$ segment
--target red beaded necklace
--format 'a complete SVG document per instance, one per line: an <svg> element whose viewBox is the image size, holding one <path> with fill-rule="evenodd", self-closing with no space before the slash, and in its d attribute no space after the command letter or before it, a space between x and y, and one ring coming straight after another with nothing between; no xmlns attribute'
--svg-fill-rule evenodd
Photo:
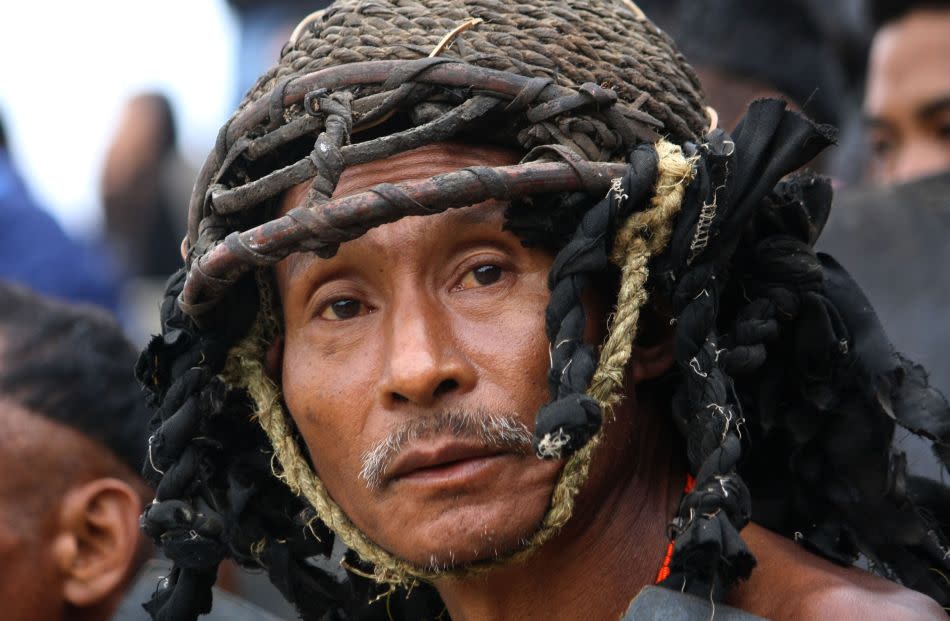
<svg viewBox="0 0 950 621"><path fill-rule="evenodd" d="M668 545L664 560L658 572L655 580L655 584L659 584L671 574L670 565L674 549L674 544L675 540L672 538ZM684 495L692 491L695 485L695 480L693 476L687 473L686 484L685 482L683 493Z"/></svg>

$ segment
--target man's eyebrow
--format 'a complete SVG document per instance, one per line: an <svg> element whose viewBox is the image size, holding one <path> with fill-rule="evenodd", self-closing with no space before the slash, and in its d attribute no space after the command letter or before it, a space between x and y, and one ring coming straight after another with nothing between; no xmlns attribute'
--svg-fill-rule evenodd
<svg viewBox="0 0 950 621"><path fill-rule="evenodd" d="M915 116L925 120L943 112L949 108L950 108L950 94L946 94L920 106L915 112Z"/></svg>

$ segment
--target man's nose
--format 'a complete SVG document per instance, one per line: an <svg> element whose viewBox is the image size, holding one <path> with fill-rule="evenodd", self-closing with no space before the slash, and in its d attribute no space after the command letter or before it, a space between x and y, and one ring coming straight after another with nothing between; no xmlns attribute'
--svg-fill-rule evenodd
<svg viewBox="0 0 950 621"><path fill-rule="evenodd" d="M944 142L932 139L926 139L922 138L908 141L895 164L889 181L893 183L900 183L937 173L950 170L950 147Z"/></svg>
<svg viewBox="0 0 950 621"><path fill-rule="evenodd" d="M385 329L390 330L383 375L380 382L381 399L388 408L408 403L424 407L428 407L471 390L476 383L476 372L453 332L447 310L438 301L421 296L392 305Z"/></svg>

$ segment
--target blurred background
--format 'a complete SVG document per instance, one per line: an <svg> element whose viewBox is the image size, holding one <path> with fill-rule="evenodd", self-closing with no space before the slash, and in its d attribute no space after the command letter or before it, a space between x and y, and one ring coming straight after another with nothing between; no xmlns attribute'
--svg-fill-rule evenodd
<svg viewBox="0 0 950 621"><path fill-rule="evenodd" d="M53 240L46 254L22 270L34 276L16 275L0 269L0 278L41 281L36 288L45 293L96 302L118 312L131 337L140 344L157 329L156 298L166 276L181 262L178 252L192 183L220 128L257 76L276 61L280 48L295 24L321 2L233 0L170 0L160 3L131 0L100 0L92 4L61 1L21 2L6 7L0 23L0 122L5 166L14 177L3 186L42 212L43 222L21 227L18 239ZM88 267L85 293L78 292L55 273L54 264L64 254Z"/></svg>
<svg viewBox="0 0 950 621"><path fill-rule="evenodd" d="M200 161L209 149L217 130L235 102L238 22L226 0L170 0L160 3L119 0L99 0L95 3L53 2L17 2L15 11L10 4L0 25L0 56L3 60L3 79L0 96L10 150L36 199L48 208L70 233L88 237L101 233L103 220L97 187L109 142L117 132L126 100L142 91L159 91L169 98L178 123L180 149L189 160Z"/></svg>
<svg viewBox="0 0 950 621"><path fill-rule="evenodd" d="M86 4L62 0L7 3L0 31L0 278L22 282L47 295L96 303L114 312L132 341L141 346L158 328L158 306L164 281L180 262L179 250L192 183L220 128L257 77L276 60L283 42L302 17L326 4L320 1L194 0L103 0ZM778 95L816 120L839 127L839 144L813 164L834 180L837 204L819 246L837 256L862 285L899 349L928 367L938 388L950 390L950 323L944 319L950 302L946 237L950 230L950 3L944 1L846 0L645 0L637 3L662 28L670 33L696 68L722 128L732 129L752 98ZM222 581L224 588L235 590L284 618L294 618L265 581L231 571Z"/></svg>

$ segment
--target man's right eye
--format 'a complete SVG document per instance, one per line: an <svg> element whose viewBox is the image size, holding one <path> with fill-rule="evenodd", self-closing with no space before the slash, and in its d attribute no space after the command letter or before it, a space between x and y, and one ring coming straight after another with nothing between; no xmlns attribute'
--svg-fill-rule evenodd
<svg viewBox="0 0 950 621"><path fill-rule="evenodd" d="M335 321L350 319L367 312L365 306L358 300L348 298L344 298L330 302L325 306L320 314L321 318L326 320Z"/></svg>
<svg viewBox="0 0 950 621"><path fill-rule="evenodd" d="M883 159L887 157L894 148L893 141L887 138L881 137L874 137L872 136L869 141L870 149L875 157L879 159Z"/></svg>

